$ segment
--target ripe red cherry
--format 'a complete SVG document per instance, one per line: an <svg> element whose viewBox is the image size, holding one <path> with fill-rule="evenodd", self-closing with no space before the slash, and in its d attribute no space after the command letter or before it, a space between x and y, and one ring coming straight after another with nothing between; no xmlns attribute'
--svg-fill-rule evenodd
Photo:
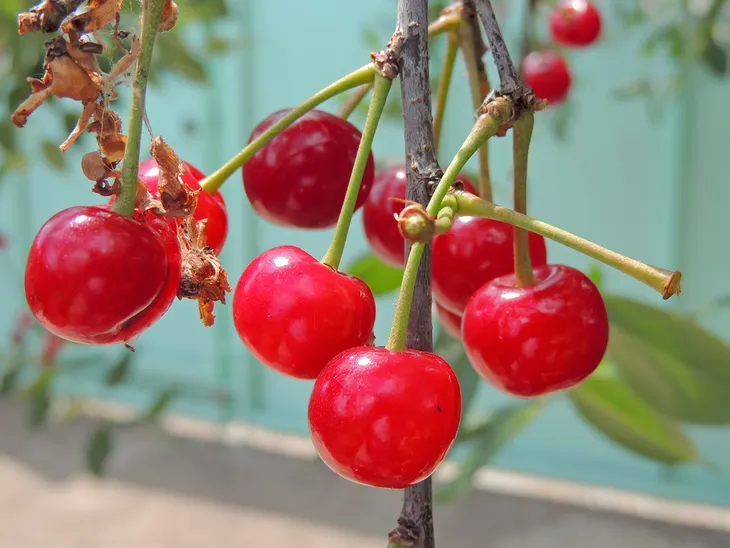
<svg viewBox="0 0 730 548"><path fill-rule="evenodd" d="M462 317L446 309L436 301L435 303L437 316L443 328L449 335L458 340L461 340L461 329Z"/></svg>
<svg viewBox="0 0 730 548"><path fill-rule="evenodd" d="M303 116L267 144L245 163L242 171L245 191L255 211L266 220L277 225L307 229L322 229L334 226L340 213L362 133L357 128L345 120L323 111L313 110ZM362 206L370 191L374 175L374 161L371 153L361 182L355 210ZM249 143L290 111L282 110L269 115L257 126L250 137Z"/></svg>
<svg viewBox="0 0 730 548"><path fill-rule="evenodd" d="M236 329L241 339L254 356L265 365L283 374L302 379L314 379L332 357L349 348L368 344L372 336L376 310L373 295L368 287L362 280L339 272L321 263L301 249L291 246L281 246L262 253L243 272L238 282L233 298L233 316Z"/></svg>
<svg viewBox="0 0 730 548"><path fill-rule="evenodd" d="M463 317L462 332L466 353L473 367L488 382L504 391L519 397L533 397L571 387L588 377L601 362L607 347L609 326L606 309L599 291L590 279L578 270L562 265L545 265L534 270L537 285L526 287L516 287L514 274L498 278L481 287L470 300Z"/></svg>
<svg viewBox="0 0 730 548"><path fill-rule="evenodd" d="M401 202L390 200L391 197L406 199L406 175L405 166L397 165L383 170L376 176L373 187L363 208L363 221L366 238L374 254L387 264L400 268L404 267L404 240L393 217L402 210L405 205ZM462 181L466 190L474 194L478 193L472 182L462 174L457 179Z"/></svg>
<svg viewBox="0 0 730 548"><path fill-rule="evenodd" d="M199 221L207 219L205 232L208 245L212 248L216 255L220 253L227 238L228 225L227 210L225 202L221 193L217 191L212 195L202 189L198 195L198 203L193 218ZM151 158L142 162L139 167L139 178L144 182L151 194L157 197L157 193L159 178L159 169L155 160ZM184 172L181 178L186 185L193 190L200 189L199 181L204 179L205 175L188 162L183 161ZM176 222L171 218L172 223Z"/></svg>
<svg viewBox="0 0 730 548"><path fill-rule="evenodd" d="M563 57L557 53L547 50L543 51L535 51L527 55L523 63L523 75L526 84L533 88L535 95L553 104L559 103L566 99L572 83L572 78L567 63Z"/></svg>
<svg viewBox="0 0 730 548"><path fill-rule="evenodd" d="M513 229L512 225L489 219L463 216L455 219L449 232L434 237L432 251L432 289L435 300L443 307L457 314L462 313L469 299L476 290L492 279L514 271ZM530 253L533 267L544 265L547 260L545 240L542 236L530 232L529 237Z"/></svg>
<svg viewBox="0 0 730 548"><path fill-rule="evenodd" d="M596 41L601 31L601 16L595 5L585 0L563 0L550 12L549 19L551 33L556 43L570 47L583 47L591 44Z"/></svg>
<svg viewBox="0 0 730 548"><path fill-rule="evenodd" d="M180 254L167 223L159 219L143 223L110 211L108 207L78 206L61 211L46 222L36 236L30 250L25 273L25 292L31 312L47 330L67 340L87 344L111 344L128 341L159 318L169 307L179 284L180 272ZM166 230L169 238L162 237Z"/></svg>
<svg viewBox="0 0 730 548"><path fill-rule="evenodd" d="M313 443L322 460L339 475L354 482L381 488L401 489L427 478L444 459L456 436L461 418L461 394L456 374L443 359L434 354L410 350L396 352L380 347L359 347L345 351L330 361L315 382L308 408L309 427Z"/></svg>

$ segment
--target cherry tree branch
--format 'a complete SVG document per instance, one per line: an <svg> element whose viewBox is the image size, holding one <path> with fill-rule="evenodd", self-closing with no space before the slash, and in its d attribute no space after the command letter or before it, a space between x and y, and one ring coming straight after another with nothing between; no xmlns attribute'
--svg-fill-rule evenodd
<svg viewBox="0 0 730 548"><path fill-rule="evenodd" d="M401 54L400 73L404 124L407 183L406 198L427 206L433 188L443 174L437 161L434 143L429 68L428 35L428 0L398 0L398 20L393 39L398 42ZM397 528L389 534L389 548L417 547L422 548L435 548L432 514L432 487L430 478L405 489L403 505ZM431 308L431 248L428 244L424 249L416 277L407 336L407 347L424 351L433 351ZM411 252L408 245L405 253Z"/></svg>

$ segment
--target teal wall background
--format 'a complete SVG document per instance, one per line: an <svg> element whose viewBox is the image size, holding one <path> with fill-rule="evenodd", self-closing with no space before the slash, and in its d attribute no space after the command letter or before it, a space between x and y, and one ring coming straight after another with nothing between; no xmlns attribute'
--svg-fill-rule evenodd
<svg viewBox="0 0 730 548"><path fill-rule="evenodd" d="M557 112L549 111L538 116L531 155L531 214L645 262L684 270L684 295L661 306L675 306L689 314L725 294L730 257L724 224L729 205L730 125L724 106L730 85L711 77L697 66L683 69L691 84L681 96L655 99L663 103L663 116L653 120L642 101L616 100L615 87L639 76L665 77L678 67L663 57L643 58L636 54L647 28L628 29L609 18L600 46L571 56L576 83L567 140L556 140L551 127ZM256 123L272 111L293 105L369 60L362 27L379 28L384 45L394 22L396 1L347 2L320 0L315 4L291 1L230 1L231 16L215 29L202 29L188 37L195 42L208 31L232 37L241 47L210 62L211 82L203 87L169 79L149 92L148 110L152 126L182 157L208 172L241 149ZM56 389L68 393L106 397L142 405L154 396L157 387L172 382L196 388L175 402L175 410L215 420L245 420L279 430L306 434L306 406L311 383L284 379L261 366L246 351L234 334L229 307L219 307L215 327L202 328L194 302L181 302L137 342L136 384L110 391L100 383L100 370L89 369L63 377ZM496 464L508 469L622 487L670 497L698 500L730 506L730 469L715 473L697 466L671 472L618 449L580 421L566 402L557 401L519 438L498 457ZM70 171L53 173L43 162L33 162L27 171L0 186L0 231L11 235L0 291L4 313L0 318L0 335L9 334L16 311L24 306L21 280L25 255L35 232L56 211L74 204L98 202L78 168L80 156L95 145L85 136L71 152ZM284 243L299 245L317 257L325 251L331 232L296 232L269 225L253 215L245 199L239 171L223 189L231 220L229 240L221 257L233 285L246 264L260 251ZM440 161L447 163L470 127L471 111L463 66L458 65L448 110ZM724 467L730 450L730 429L695 428L690 431L707 458ZM495 200L509 204L511 141L504 139L492 146L493 169L498 186ZM380 163L397 161L403 154L402 128L391 122L377 132L374 154ZM658 304L661 298L635 281L605 270L605 289ZM47 109L39 110L20 134L29 149L48 128L58 123ZM376 337L384 342L393 315L395 295L380 299ZM348 244L344 264L367 250L358 213ZM582 255L549 243L550 260L583 268L589 264ZM730 312L720 311L705 319L708 327L730 340ZM509 399L482 384L478 404L485 410ZM111 356L119 349L82 349L80 355ZM515 8L506 22L508 36L520 17ZM601 2L605 13L613 13L609 1Z"/></svg>

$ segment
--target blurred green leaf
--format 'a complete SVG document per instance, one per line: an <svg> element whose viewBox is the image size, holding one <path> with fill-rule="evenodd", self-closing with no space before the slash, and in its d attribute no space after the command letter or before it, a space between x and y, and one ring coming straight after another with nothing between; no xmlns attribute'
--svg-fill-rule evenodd
<svg viewBox="0 0 730 548"><path fill-rule="evenodd" d="M452 368L457 376L461 390L462 402L462 418L466 417L467 413L479 386L480 378L470 363L465 353L462 342L453 338L441 329L434 343L434 352L446 361Z"/></svg>
<svg viewBox="0 0 730 548"><path fill-rule="evenodd" d="M174 389L167 389L159 394L157 398L155 399L145 415L145 419L148 421L156 421L166 410L175 397L176 393Z"/></svg>
<svg viewBox="0 0 730 548"><path fill-rule="evenodd" d="M155 46L157 63L164 62L164 65L156 65L167 71L172 72L194 82L205 82L207 79L207 73L201 59L194 56L182 39L180 33L163 33L158 36Z"/></svg>
<svg viewBox="0 0 730 548"><path fill-rule="evenodd" d="M42 426L47 422L48 414L50 410L51 402L51 397L48 389L31 395L28 419L28 423L30 427L35 428Z"/></svg>
<svg viewBox="0 0 730 548"><path fill-rule="evenodd" d="M103 476L108 459L113 449L113 434L111 424L105 423L98 426L88 440L86 450L86 462L88 470L93 474L97 476Z"/></svg>
<svg viewBox="0 0 730 548"><path fill-rule="evenodd" d="M20 369L17 367L13 367L7 369L3 374L0 380L0 396L6 396L10 394L14 389L17 385Z"/></svg>
<svg viewBox="0 0 730 548"><path fill-rule="evenodd" d="M106 384L110 386L114 386L123 382L127 377L131 369L134 353L125 349L124 353L121 357L112 367L107 373L105 380Z"/></svg>
<svg viewBox="0 0 730 548"><path fill-rule="evenodd" d="M602 288L603 282L603 272L601 267L599 263L594 263L588 268L587 275L593 282L599 290Z"/></svg>
<svg viewBox="0 0 730 548"><path fill-rule="evenodd" d="M42 152L47 162L53 167L59 169L63 169L65 166L65 157L63 153L53 141L48 140L44 140L41 146Z"/></svg>
<svg viewBox="0 0 730 548"><path fill-rule="evenodd" d="M498 409L485 418L476 431L477 433L469 443L470 448L465 458L461 461L457 477L453 480L437 487L436 497L439 502L452 502L469 491L471 487L474 474L487 463L515 437L537 416L544 406L544 400L538 399L523 403L514 404Z"/></svg>
<svg viewBox="0 0 730 548"><path fill-rule="evenodd" d="M719 76L722 76L726 74L728 70L728 62L726 50L718 44L712 37L709 38L702 54L702 60L707 67L714 73Z"/></svg>
<svg viewBox="0 0 730 548"><path fill-rule="evenodd" d="M54 377L54 370L51 368L44 368L41 372L27 388L25 391L28 396L32 398L40 395L45 392L49 391L51 383Z"/></svg>
<svg viewBox="0 0 730 548"><path fill-rule="evenodd" d="M667 464L679 464L697 461L700 457L692 442L676 423L665 417L648 405L622 381L605 375L601 375L600 371L567 392L568 397L582 417L600 432L616 443L633 452L644 457Z"/></svg>
<svg viewBox="0 0 730 548"><path fill-rule="evenodd" d="M381 295L397 291L400 287L403 275L403 270L391 266L384 263L373 254L367 254L355 260L347 269L347 273L357 277L364 281L370 288L374 295Z"/></svg>

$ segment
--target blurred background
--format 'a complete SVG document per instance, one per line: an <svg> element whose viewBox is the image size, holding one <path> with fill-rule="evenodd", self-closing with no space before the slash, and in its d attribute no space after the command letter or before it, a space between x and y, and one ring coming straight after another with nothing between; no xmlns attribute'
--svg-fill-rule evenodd
<svg viewBox="0 0 730 548"><path fill-rule="evenodd" d="M591 393L594 414L581 411L570 396L553 397L532 420L504 425L500 413L519 418L526 407L470 376L475 392L468 417L489 425L458 445L441 473L436 534L442 546L537 547L558 546L718 547L730 544L730 294L726 285L730 262L725 225L730 199L727 49L730 44L730 1L602 0L603 34L596 47L566 54L575 78L569 101L537 115L530 157L530 214L622 253L684 274L683 295L666 302L641 284L556 244L548 243L549 260L590 271L606 295L661 310L656 323L629 306L623 328L634 320L646 327L634 342L632 359L606 363L606 372L618 369L631 401ZM176 302L170 312L135 343L136 350L60 346L27 319L21 277L32 237L50 216L68 206L101 202L79 170L81 156L96 146L87 134L64 155L57 149L80 114L77 104L53 99L38 110L23 130L14 129L8 116L30 92L24 77L42 75L43 36L17 36L16 18L31 2L3 0L0 11L0 239L0 394L0 547L45 546L71 547L251 545L286 546L382 546L399 513L400 495L348 484L326 469L313 454L307 438L306 409L311 383L283 378L253 360L235 334L229 307L218 306L215 327L203 328L194 302ZM181 19L175 31L160 36L147 108L151 125L183 158L208 174L240 150L257 123L271 112L294 105L369 60L368 52L383 48L394 27L397 1L179 0ZM322 256L332 232L298 232L269 225L255 216L246 201L239 170L223 188L230 220L228 241L221 257L233 285L249 261L263 250L286 242ZM446 166L466 135L473 119L464 65L458 60L447 110L439 161ZM378 168L402 161L404 147L397 89L373 146ZM511 205L511 139L496 139L490 150L497 204ZM518 47L525 6L504 0L495 3L509 44ZM385 342L398 295L386 287L378 297L377 342ZM368 254L360 213L355 216L343 263L347 268ZM539 2L534 21L536 41L547 39L547 1ZM433 78L437 81L445 38L432 40ZM115 108L125 122L130 87L124 86ZM123 15L131 25L135 16L125 1ZM364 106L350 120L362 128ZM334 112L342 101L332 100L321 108ZM431 2L435 14L447 3Z"/></svg>

